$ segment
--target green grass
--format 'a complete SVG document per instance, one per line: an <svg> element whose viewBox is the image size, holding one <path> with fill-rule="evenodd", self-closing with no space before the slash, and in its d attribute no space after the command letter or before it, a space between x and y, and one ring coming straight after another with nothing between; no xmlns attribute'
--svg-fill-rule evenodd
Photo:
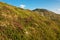
<svg viewBox="0 0 60 40"><path fill-rule="evenodd" d="M26 9L19 8L11 5L9 5L5 3L0 2L0 40L60 40L60 14L56 14L53 12L49 11L45 9L36 9L38 10L35 9L34 11ZM43 15L43 16L42 17L42 15Z"/></svg>

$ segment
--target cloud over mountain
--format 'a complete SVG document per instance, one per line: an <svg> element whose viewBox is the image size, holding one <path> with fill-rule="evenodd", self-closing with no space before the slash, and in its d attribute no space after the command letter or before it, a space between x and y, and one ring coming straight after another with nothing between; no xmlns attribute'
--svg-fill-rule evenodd
<svg viewBox="0 0 60 40"><path fill-rule="evenodd" d="M20 6L21 8L25 8L26 5L22 4Z"/></svg>

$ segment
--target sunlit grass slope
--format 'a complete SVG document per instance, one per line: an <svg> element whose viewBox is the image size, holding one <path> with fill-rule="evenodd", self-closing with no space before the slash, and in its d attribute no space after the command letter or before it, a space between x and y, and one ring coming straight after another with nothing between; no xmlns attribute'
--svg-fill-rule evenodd
<svg viewBox="0 0 60 40"><path fill-rule="evenodd" d="M36 9L32 11L33 10L28 10L20 8L13 6L9 5L5 3L0 2L0 40L60 40L60 15L56 14L53 12L49 11L45 9Z"/></svg>

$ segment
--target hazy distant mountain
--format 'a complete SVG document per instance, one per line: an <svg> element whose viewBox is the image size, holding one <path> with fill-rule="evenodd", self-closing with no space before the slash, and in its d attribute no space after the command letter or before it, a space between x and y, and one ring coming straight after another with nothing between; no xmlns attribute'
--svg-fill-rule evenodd
<svg viewBox="0 0 60 40"><path fill-rule="evenodd" d="M9 5L5 3L0 2L0 40L60 40L60 15L53 12L49 11L45 9L36 9L32 11L33 10L28 10L16 7L15 6Z"/></svg>

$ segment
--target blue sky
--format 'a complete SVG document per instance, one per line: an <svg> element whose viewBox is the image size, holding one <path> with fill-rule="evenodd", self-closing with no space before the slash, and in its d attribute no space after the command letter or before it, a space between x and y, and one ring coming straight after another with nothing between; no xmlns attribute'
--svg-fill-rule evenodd
<svg viewBox="0 0 60 40"><path fill-rule="evenodd" d="M0 0L2 2L4 2L15 6L24 8L29 9L42 8L47 9L53 11L57 13L60 13L60 0Z"/></svg>

